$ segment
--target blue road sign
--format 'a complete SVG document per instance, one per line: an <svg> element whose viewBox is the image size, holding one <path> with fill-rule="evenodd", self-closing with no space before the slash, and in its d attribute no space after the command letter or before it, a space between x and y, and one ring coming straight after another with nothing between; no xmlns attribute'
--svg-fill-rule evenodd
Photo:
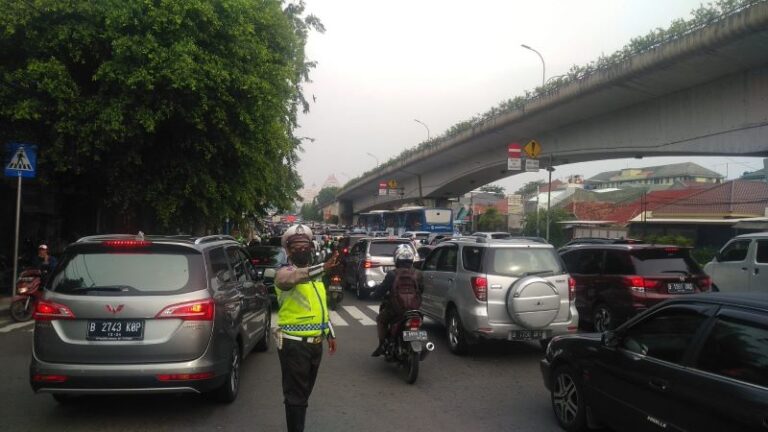
<svg viewBox="0 0 768 432"><path fill-rule="evenodd" d="M37 145L15 143L6 144L6 156L4 160L5 176L13 177L34 178L36 174Z"/></svg>

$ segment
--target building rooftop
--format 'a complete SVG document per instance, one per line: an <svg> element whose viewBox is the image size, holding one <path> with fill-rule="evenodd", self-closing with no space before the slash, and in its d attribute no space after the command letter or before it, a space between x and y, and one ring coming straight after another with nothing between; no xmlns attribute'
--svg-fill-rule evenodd
<svg viewBox="0 0 768 432"><path fill-rule="evenodd" d="M723 179L722 175L718 173L691 162L638 168L628 168L621 170L604 172L585 180L591 183L599 183L640 180L660 178L689 177L701 177Z"/></svg>

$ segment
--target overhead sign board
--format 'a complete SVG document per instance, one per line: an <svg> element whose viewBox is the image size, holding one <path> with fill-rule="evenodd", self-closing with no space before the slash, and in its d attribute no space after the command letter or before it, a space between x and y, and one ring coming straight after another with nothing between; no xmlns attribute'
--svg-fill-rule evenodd
<svg viewBox="0 0 768 432"><path fill-rule="evenodd" d="M37 147L33 145L17 143L6 144L6 157L4 161L5 175L12 177L34 178L36 174Z"/></svg>
<svg viewBox="0 0 768 432"><path fill-rule="evenodd" d="M378 195L382 196L387 195L388 191L388 185L386 181L382 181L379 183L378 190Z"/></svg>
<svg viewBox="0 0 768 432"><path fill-rule="evenodd" d="M518 171L522 169L522 158L521 160L522 152L521 145L517 143L510 143L507 150L508 154L508 161L507 170L512 171Z"/></svg>
<svg viewBox="0 0 768 432"><path fill-rule="evenodd" d="M533 139L526 144L523 149L529 158L537 158L541 153L541 145L537 140Z"/></svg>

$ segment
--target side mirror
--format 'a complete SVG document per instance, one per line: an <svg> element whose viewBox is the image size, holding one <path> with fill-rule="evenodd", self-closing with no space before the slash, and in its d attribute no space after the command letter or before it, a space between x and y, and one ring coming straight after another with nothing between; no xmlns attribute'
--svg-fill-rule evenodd
<svg viewBox="0 0 768 432"><path fill-rule="evenodd" d="M615 348L619 345L620 337L613 331L607 331L602 334L601 342L605 346L611 348Z"/></svg>
<svg viewBox="0 0 768 432"><path fill-rule="evenodd" d="M273 268L268 268L264 270L263 277L264 280L269 280L271 281L275 279L276 274L276 270Z"/></svg>

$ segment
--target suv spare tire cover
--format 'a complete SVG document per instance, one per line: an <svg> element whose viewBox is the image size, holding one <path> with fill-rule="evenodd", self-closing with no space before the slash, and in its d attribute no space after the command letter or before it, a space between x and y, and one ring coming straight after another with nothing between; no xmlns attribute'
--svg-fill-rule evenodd
<svg viewBox="0 0 768 432"><path fill-rule="evenodd" d="M556 287L541 277L533 276L522 278L514 283L508 291L506 304L508 313L512 320L524 327L532 329L538 329L548 326L556 317L559 311L561 298Z"/></svg>

